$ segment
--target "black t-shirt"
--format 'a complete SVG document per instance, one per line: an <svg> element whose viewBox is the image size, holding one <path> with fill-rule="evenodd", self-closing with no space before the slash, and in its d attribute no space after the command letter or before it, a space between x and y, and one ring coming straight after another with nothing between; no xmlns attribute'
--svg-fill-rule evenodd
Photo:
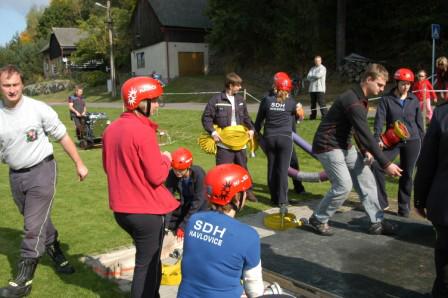
<svg viewBox="0 0 448 298"><path fill-rule="evenodd" d="M69 96L68 101L69 103L73 103L73 108L80 113L83 113L85 105L85 103L84 99L82 96L80 97L72 95L73 96ZM73 112L70 113L74 114Z"/></svg>
<svg viewBox="0 0 448 298"><path fill-rule="evenodd" d="M291 135L292 131L292 123L294 118L291 116L295 114L296 101L289 97L288 97L284 103L278 102L275 96L266 96L262 101L259 108L255 124L255 128L258 134L264 121L264 136L281 135Z"/></svg>

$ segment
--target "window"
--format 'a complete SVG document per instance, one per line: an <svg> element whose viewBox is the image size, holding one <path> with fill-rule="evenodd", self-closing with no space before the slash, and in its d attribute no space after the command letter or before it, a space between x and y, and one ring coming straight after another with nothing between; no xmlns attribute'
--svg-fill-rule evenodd
<svg viewBox="0 0 448 298"><path fill-rule="evenodd" d="M144 54L146 53L143 52L138 52L137 54L136 52L137 64L137 68L144 68L145 66L145 58Z"/></svg>

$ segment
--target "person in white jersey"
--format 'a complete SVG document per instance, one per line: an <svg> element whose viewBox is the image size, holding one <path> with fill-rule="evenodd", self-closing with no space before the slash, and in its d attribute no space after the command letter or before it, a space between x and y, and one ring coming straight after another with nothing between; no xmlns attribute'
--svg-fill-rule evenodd
<svg viewBox="0 0 448 298"><path fill-rule="evenodd" d="M53 147L48 138L50 136L60 143L65 151L73 161L80 180L84 180L88 174L88 170L81 159L73 142L67 133L66 128L54 110L46 104L23 95L23 74L15 65L7 65L0 69L0 86L2 97L0 104L0 159L10 167L9 173L10 185L13 198L20 212L24 218L24 236L21 244L16 277L6 286L0 289L0 297L23 297L30 293L33 276L40 257L47 253L55 264L55 268L58 273L70 274L74 272L74 268L66 259L60 247L58 239L58 233L51 220L51 209L54 197L57 172L53 152Z"/></svg>

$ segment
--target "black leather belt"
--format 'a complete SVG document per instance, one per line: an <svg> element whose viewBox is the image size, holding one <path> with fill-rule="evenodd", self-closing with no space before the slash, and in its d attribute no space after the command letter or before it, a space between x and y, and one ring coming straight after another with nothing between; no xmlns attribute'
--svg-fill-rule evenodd
<svg viewBox="0 0 448 298"><path fill-rule="evenodd" d="M52 154L46 157L40 162L30 167L26 168L18 169L19 170L11 169L10 170L11 172L16 173L23 173L31 171L32 169L37 167L46 162L48 162L54 160L54 155Z"/></svg>

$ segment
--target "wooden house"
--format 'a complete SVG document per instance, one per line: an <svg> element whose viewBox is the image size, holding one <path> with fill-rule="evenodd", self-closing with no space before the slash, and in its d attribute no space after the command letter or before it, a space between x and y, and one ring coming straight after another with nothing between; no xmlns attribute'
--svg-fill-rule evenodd
<svg viewBox="0 0 448 298"><path fill-rule="evenodd" d="M138 0L131 19L132 39L133 48L131 55L132 72L136 75L148 75L154 72L160 73L162 77L169 80L178 76L206 74L208 70L209 52L209 47L205 40L206 31L211 27L211 21L204 15L208 0Z"/></svg>
<svg viewBox="0 0 448 298"><path fill-rule="evenodd" d="M102 59L91 61L81 64L76 64L71 61L70 57L73 52L76 51L76 45L81 39L86 37L86 33L83 33L79 28L61 28L53 27L49 42L41 51L43 55L43 64L44 74L46 78L50 78L67 74L74 70L94 70L104 68L104 63Z"/></svg>

